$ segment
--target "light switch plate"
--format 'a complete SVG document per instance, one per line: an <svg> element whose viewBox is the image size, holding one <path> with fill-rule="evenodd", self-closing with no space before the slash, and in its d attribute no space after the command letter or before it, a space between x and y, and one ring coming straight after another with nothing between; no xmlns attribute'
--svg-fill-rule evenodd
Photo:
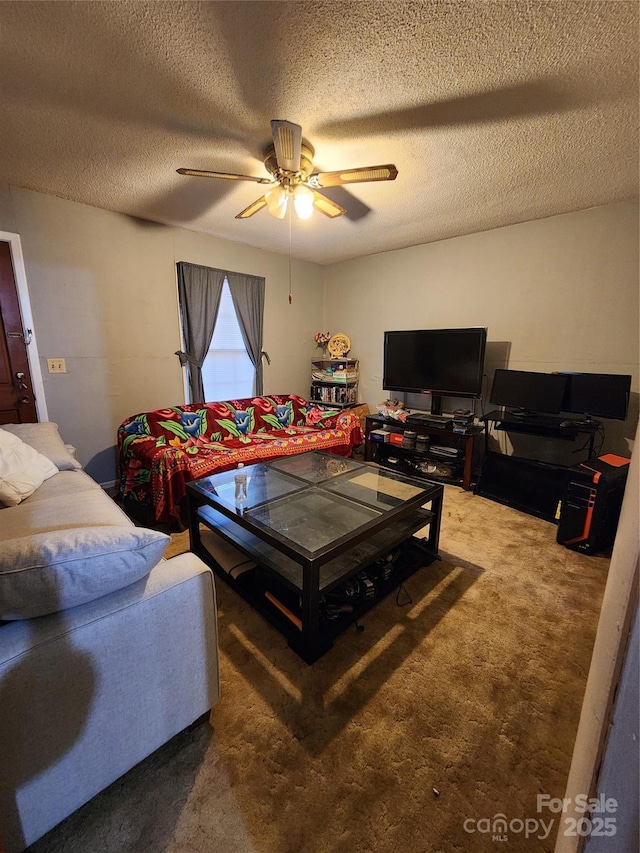
<svg viewBox="0 0 640 853"><path fill-rule="evenodd" d="M50 373L66 373L66 362L64 358L47 358L48 372Z"/></svg>

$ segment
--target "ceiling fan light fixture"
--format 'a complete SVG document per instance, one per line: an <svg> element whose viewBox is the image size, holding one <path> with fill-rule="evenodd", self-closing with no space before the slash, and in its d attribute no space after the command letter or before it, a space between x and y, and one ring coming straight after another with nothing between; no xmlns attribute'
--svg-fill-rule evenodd
<svg viewBox="0 0 640 853"><path fill-rule="evenodd" d="M314 194L312 190L300 183L293 191L293 196L294 206L296 213L299 218L304 220L310 218L313 212L314 206Z"/></svg>
<svg viewBox="0 0 640 853"><path fill-rule="evenodd" d="M279 185L269 191L265 196L269 212L275 217L282 220L286 215L288 204L288 194L283 186Z"/></svg>
<svg viewBox="0 0 640 853"><path fill-rule="evenodd" d="M320 172L312 174L314 149L302 136L301 126L285 120L271 120L272 142L263 150L264 166L271 177L267 178L216 171L180 168L176 171L182 175L197 176L238 181L247 181L271 185L272 189L236 215L236 219L247 219L266 207L273 216L281 220L291 211L290 198L297 216L301 219L309 219L315 208L330 219L346 214L346 209L318 191L325 188L363 182L395 180L399 172L393 164L376 165L331 172Z"/></svg>

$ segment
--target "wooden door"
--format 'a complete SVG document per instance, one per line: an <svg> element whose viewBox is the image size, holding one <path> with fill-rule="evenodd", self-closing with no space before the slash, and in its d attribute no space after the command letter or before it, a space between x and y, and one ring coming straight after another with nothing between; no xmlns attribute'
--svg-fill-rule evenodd
<svg viewBox="0 0 640 853"><path fill-rule="evenodd" d="M28 340L24 339L28 333L24 326L21 314L10 244L0 240L0 424L34 422L38 420L33 389L32 379L28 363L27 350Z"/></svg>

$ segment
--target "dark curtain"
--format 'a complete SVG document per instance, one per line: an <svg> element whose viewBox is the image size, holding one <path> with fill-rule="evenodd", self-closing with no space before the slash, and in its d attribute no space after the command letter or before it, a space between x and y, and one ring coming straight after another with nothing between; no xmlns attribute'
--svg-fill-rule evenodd
<svg viewBox="0 0 640 853"><path fill-rule="evenodd" d="M259 396L263 394L263 376L262 359L263 355L269 360L268 355L262 351L263 328L263 316L265 292L265 278L230 272L226 273L230 291L244 343L248 354L255 368L254 385L253 394Z"/></svg>
<svg viewBox="0 0 640 853"><path fill-rule="evenodd" d="M217 318L224 279L227 274L225 271L178 261L177 267L179 300L184 341L186 351L177 351L182 365L188 364L188 372L191 402L205 402L205 398L202 377L202 367L210 346Z"/></svg>

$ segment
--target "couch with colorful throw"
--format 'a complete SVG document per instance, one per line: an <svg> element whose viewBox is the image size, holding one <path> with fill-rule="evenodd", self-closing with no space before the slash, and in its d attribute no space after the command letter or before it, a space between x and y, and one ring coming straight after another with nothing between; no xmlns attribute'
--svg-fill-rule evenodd
<svg viewBox="0 0 640 853"><path fill-rule="evenodd" d="M187 404L134 415L122 422L117 433L120 474L119 493L128 512L145 523L158 522L181 525L181 503L186 493L186 482L237 467L239 463L252 464L317 449L348 457L361 440L360 419L347 411L322 409L295 395L271 395L219 402Z"/></svg>

